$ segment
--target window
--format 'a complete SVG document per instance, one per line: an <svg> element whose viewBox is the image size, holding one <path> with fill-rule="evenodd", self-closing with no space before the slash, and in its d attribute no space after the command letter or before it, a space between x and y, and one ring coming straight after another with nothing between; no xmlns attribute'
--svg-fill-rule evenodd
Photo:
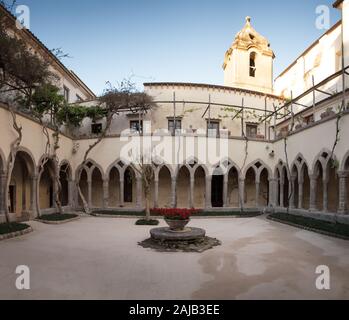
<svg viewBox="0 0 349 320"><path fill-rule="evenodd" d="M250 55L250 62L249 73L250 77L255 77L256 73L256 53L254 52L253 51Z"/></svg>
<svg viewBox="0 0 349 320"><path fill-rule="evenodd" d="M98 123L93 123L91 126L91 130L92 134L100 134L102 131L102 124Z"/></svg>
<svg viewBox="0 0 349 320"><path fill-rule="evenodd" d="M134 120L130 121L130 130L134 132L142 132L143 130L143 121L141 120L142 121L137 120Z"/></svg>
<svg viewBox="0 0 349 320"><path fill-rule="evenodd" d="M64 97L67 103L68 101L69 103L69 98L70 90L65 86L63 86L63 89Z"/></svg>
<svg viewBox="0 0 349 320"><path fill-rule="evenodd" d="M246 124L246 133L247 137L251 138L255 138L257 137L257 133L258 125L254 124Z"/></svg>
<svg viewBox="0 0 349 320"><path fill-rule="evenodd" d="M220 122L211 120L207 122L207 133L209 137L219 137L220 128L219 127L219 123Z"/></svg>
<svg viewBox="0 0 349 320"><path fill-rule="evenodd" d="M78 102L82 102L83 100L80 96L76 94L76 101Z"/></svg>
<svg viewBox="0 0 349 320"><path fill-rule="evenodd" d="M169 119L168 122L168 131L173 135L175 134L175 130L178 131L176 130L181 130L182 128L182 121L180 119L176 119L176 121L173 120L175 119Z"/></svg>

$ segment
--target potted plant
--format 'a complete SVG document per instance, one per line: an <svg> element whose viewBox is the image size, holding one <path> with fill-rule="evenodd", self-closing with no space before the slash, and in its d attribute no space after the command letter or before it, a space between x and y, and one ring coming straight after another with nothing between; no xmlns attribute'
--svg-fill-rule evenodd
<svg viewBox="0 0 349 320"><path fill-rule="evenodd" d="M325 112L321 113L320 117L322 118L320 119L324 119L331 116L335 115L335 112L331 109L333 108L327 108Z"/></svg>
<svg viewBox="0 0 349 320"><path fill-rule="evenodd" d="M154 212L159 214L164 217L165 221L169 226L170 230L177 232L179 232L183 231L186 226L190 221L190 217L198 211L194 209L187 209L171 208L169 209L165 208L163 209L155 209L153 210Z"/></svg>

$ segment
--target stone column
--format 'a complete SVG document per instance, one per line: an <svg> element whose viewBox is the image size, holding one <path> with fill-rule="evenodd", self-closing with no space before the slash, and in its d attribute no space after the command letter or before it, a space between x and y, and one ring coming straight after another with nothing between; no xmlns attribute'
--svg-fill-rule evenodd
<svg viewBox="0 0 349 320"><path fill-rule="evenodd" d="M79 202L80 198L77 185L75 184L74 183L73 194L73 199L75 207L77 210L80 209L79 206Z"/></svg>
<svg viewBox="0 0 349 320"><path fill-rule="evenodd" d="M190 178L190 186L189 203L189 207L192 208L194 207L194 194L195 180L194 176Z"/></svg>
<svg viewBox="0 0 349 320"><path fill-rule="evenodd" d="M275 179L275 205L276 207L280 207L279 198L279 179Z"/></svg>
<svg viewBox="0 0 349 320"><path fill-rule="evenodd" d="M244 208L245 198L244 196L245 192L245 179L240 179L239 177L239 203L240 207Z"/></svg>
<svg viewBox="0 0 349 320"><path fill-rule="evenodd" d="M68 206L72 207L71 208L75 207L74 204L74 192L75 182L73 180L69 179L68 182Z"/></svg>
<svg viewBox="0 0 349 320"><path fill-rule="evenodd" d="M339 200L338 213L341 214L348 214L348 201L347 184L349 173L348 171L341 171L343 172L338 172L339 182Z"/></svg>
<svg viewBox="0 0 349 320"><path fill-rule="evenodd" d="M290 196L290 201L289 205L291 209L294 209L296 207L295 202L295 184L296 176L291 176L291 181L289 183L289 192L291 193Z"/></svg>
<svg viewBox="0 0 349 320"><path fill-rule="evenodd" d="M277 203L277 187L278 187L277 183L277 179L275 179L271 178L270 180L269 178L269 201L268 205L274 207L276 207Z"/></svg>
<svg viewBox="0 0 349 320"><path fill-rule="evenodd" d="M309 210L312 211L317 211L316 204L316 197L317 181L317 177L313 175L312 175L308 178L310 178L310 199Z"/></svg>
<svg viewBox="0 0 349 320"><path fill-rule="evenodd" d="M303 194L304 190L303 189L304 181L301 179L299 179L298 188L298 207L299 209L303 209Z"/></svg>
<svg viewBox="0 0 349 320"><path fill-rule="evenodd" d="M282 181L280 181L280 204L279 202L280 207L285 207L284 196L284 182Z"/></svg>
<svg viewBox="0 0 349 320"><path fill-rule="evenodd" d="M137 208L141 208L142 206L142 181L141 177L137 177L136 180L136 189L137 193L136 202L136 206Z"/></svg>
<svg viewBox="0 0 349 320"><path fill-rule="evenodd" d="M154 207L157 208L159 207L159 181L160 180L156 179L154 181Z"/></svg>
<svg viewBox="0 0 349 320"><path fill-rule="evenodd" d="M323 181L323 212L327 212L328 210L328 179L324 180Z"/></svg>
<svg viewBox="0 0 349 320"><path fill-rule="evenodd" d="M228 174L226 174L225 176L224 174L223 190L223 205L224 207L228 207Z"/></svg>
<svg viewBox="0 0 349 320"><path fill-rule="evenodd" d="M37 216L36 200L37 196L37 188L38 178L37 176L33 176L32 178L31 176L31 184L30 201L30 211L32 212L32 216L35 217Z"/></svg>
<svg viewBox="0 0 349 320"><path fill-rule="evenodd" d="M212 208L212 203L211 198L212 194L212 176L206 176L205 187L205 204L205 208L208 209Z"/></svg>
<svg viewBox="0 0 349 320"><path fill-rule="evenodd" d="M88 201L87 199L89 207L92 208L92 182L90 177L87 182L88 182Z"/></svg>
<svg viewBox="0 0 349 320"><path fill-rule="evenodd" d="M176 208L177 204L176 195L176 179L175 177L171 177L171 206L172 208Z"/></svg>
<svg viewBox="0 0 349 320"><path fill-rule="evenodd" d="M120 181L119 196L119 205L120 207L124 207L124 179L120 178L119 183Z"/></svg>
<svg viewBox="0 0 349 320"><path fill-rule="evenodd" d="M259 208L259 202L260 186L260 182L258 181L257 180L255 184L256 188L256 198L255 202L256 204L256 208Z"/></svg>
<svg viewBox="0 0 349 320"><path fill-rule="evenodd" d="M109 179L105 179L104 181L103 179L103 208L108 208L109 204Z"/></svg>
<svg viewBox="0 0 349 320"><path fill-rule="evenodd" d="M0 176L0 214L3 214L5 210L5 197L6 191L5 192L6 185L5 187L6 181L6 177L7 177L3 172Z"/></svg>

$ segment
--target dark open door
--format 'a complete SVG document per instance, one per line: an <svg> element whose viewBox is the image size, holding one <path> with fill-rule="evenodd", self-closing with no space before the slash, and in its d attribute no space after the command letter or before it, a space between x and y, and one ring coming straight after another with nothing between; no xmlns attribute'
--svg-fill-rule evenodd
<svg viewBox="0 0 349 320"><path fill-rule="evenodd" d="M130 203L133 201L132 198L132 175L129 169L128 168L125 172L124 181L124 202L129 203Z"/></svg>
<svg viewBox="0 0 349 320"><path fill-rule="evenodd" d="M223 182L224 180L223 175L214 175L213 174L212 179L211 198L213 207L223 207Z"/></svg>

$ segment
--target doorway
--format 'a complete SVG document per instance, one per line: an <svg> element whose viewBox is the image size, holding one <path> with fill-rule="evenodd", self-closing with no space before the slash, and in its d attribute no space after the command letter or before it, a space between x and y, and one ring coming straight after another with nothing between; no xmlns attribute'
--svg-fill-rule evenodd
<svg viewBox="0 0 349 320"><path fill-rule="evenodd" d="M10 185L9 188L8 199L9 199L8 203L9 209L8 209L10 213L16 213L16 186L14 185Z"/></svg>
<svg viewBox="0 0 349 320"><path fill-rule="evenodd" d="M124 202L129 203L130 203L133 201L132 197L133 189L132 187L133 183L132 174L128 168L125 172L124 187Z"/></svg>
<svg viewBox="0 0 349 320"><path fill-rule="evenodd" d="M212 206L215 207L223 207L223 185L224 179L223 175L213 175L212 177L211 196Z"/></svg>

